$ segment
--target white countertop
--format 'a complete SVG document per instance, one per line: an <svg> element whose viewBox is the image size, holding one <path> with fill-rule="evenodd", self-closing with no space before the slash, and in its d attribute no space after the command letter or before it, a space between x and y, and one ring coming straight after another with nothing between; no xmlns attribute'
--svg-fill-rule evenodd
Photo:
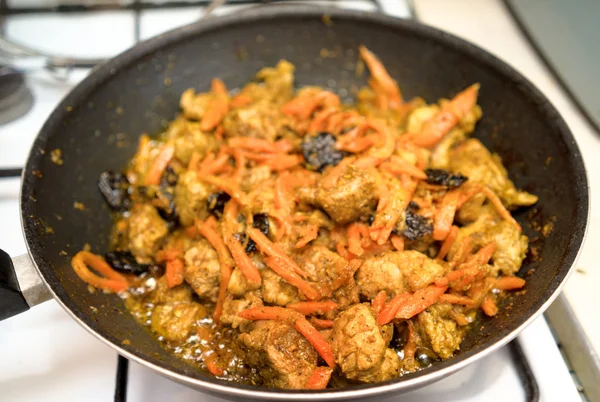
<svg viewBox="0 0 600 402"><path fill-rule="evenodd" d="M502 59L519 71L543 92L559 111L572 131L580 148L587 169L591 195L591 209L588 233L574 271L563 290L596 351L600 351L600 321L597 317L597 306L600 306L600 270L596 269L595 246L600 243L600 134L588 122L535 52L501 0L413 0L414 8L419 20L424 23L444 30L470 41Z"/></svg>

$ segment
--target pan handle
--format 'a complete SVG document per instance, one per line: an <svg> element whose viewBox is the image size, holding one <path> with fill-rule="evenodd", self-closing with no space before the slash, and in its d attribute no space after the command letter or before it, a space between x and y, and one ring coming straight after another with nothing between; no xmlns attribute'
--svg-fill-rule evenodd
<svg viewBox="0 0 600 402"><path fill-rule="evenodd" d="M27 254L16 257L12 259L6 252L0 250L0 321L21 313L36 305L52 298L51 293L38 274L31 259Z"/></svg>

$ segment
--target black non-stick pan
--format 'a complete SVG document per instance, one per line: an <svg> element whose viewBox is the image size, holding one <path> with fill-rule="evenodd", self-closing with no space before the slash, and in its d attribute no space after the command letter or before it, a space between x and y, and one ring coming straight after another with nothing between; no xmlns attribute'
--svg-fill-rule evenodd
<svg viewBox="0 0 600 402"><path fill-rule="evenodd" d="M368 13L298 7L269 7L241 14L203 21L146 41L98 68L63 100L44 125L33 146L23 176L21 198L22 221L30 258L20 257L18 267L25 298L21 296L9 259L2 259L2 305L5 316L19 312L43 296L31 288L33 265L57 301L84 327L121 354L191 387L225 396L249 399L322 400L356 398L409 390L442 378L506 344L548 307L567 278L584 238L588 213L588 187L582 158L572 135L557 111L528 81L500 60L460 39L417 23ZM70 267L70 258L88 243L94 252L106 252L112 218L95 184L101 171L121 169L135 152L140 133L159 133L178 112L179 95L189 87L207 91L212 77L220 77L230 89L242 86L262 67L273 65L283 58L296 64L296 86L317 85L334 89L344 98L351 98L355 89L365 83L365 77L356 75L357 47L363 44L376 53L399 83L405 97L423 96L428 102L452 95L473 82L481 83L479 103L485 113L474 134L502 158L517 186L540 196L537 206L516 213L536 253L527 258L519 274L527 279L526 291L518 295L494 319L484 319L468 334L455 358L388 382L345 389L308 392L263 389L220 381L170 355L130 316L119 297L90 291ZM548 223L554 228L545 237L534 230ZM53 150L61 149L63 164L58 164L50 156ZM322 14L329 14L331 23L324 24ZM322 48L328 50L326 59L320 56Z"/></svg>

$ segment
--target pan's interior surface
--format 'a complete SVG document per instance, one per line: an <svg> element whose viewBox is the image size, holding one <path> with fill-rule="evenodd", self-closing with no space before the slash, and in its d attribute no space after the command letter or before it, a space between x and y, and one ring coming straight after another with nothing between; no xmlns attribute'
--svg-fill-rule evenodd
<svg viewBox="0 0 600 402"><path fill-rule="evenodd" d="M194 378L218 382L164 351L150 335L136 323L117 296L89 292L86 284L78 279L70 267L70 258L88 242L94 252L105 252L111 224L110 214L96 186L98 175L104 170L120 170L136 150L138 136L143 132L157 133L177 114L179 95L189 87L207 91L212 77L221 77L229 88L235 88L252 79L257 70L284 58L296 64L296 86L318 85L330 88L347 97L366 80L354 74L358 45L363 44L379 55L391 74L399 83L406 99L419 95L430 101L450 96L473 82L481 82L480 105L485 113L474 134L490 149L500 154L517 186L538 195L540 199L533 220L544 223L556 217L553 231L544 239L528 223L530 211L516 213L528 236L541 238L533 244L539 249L539 260L528 258L519 274L527 278L527 289L493 319L485 320L467 336L457 357L394 381L403 381L422 376L467 358L500 341L534 314L561 284L572 264L583 237L587 213L587 182L578 149L560 117L524 80L492 57L452 37L410 22L350 12L331 11L333 24L323 24L320 11L311 8L266 10L261 15L247 14L191 26L144 44L102 67L71 94L52 115L35 144L26 171L22 196L23 222L30 250L44 277L63 304L88 326L114 344L142 358L174 372ZM52 163L50 152L60 148L64 164ZM85 210L74 209L74 202L83 203ZM325 48L329 57L320 57Z"/></svg>

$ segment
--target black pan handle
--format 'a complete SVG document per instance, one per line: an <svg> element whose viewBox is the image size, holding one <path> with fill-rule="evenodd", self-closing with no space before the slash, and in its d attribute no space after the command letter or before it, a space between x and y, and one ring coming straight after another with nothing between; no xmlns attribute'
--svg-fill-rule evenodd
<svg viewBox="0 0 600 402"><path fill-rule="evenodd" d="M0 321L26 311L35 305L50 299L51 294L47 287L37 273L33 263L29 255L18 256L13 259L5 252L0 249Z"/></svg>

